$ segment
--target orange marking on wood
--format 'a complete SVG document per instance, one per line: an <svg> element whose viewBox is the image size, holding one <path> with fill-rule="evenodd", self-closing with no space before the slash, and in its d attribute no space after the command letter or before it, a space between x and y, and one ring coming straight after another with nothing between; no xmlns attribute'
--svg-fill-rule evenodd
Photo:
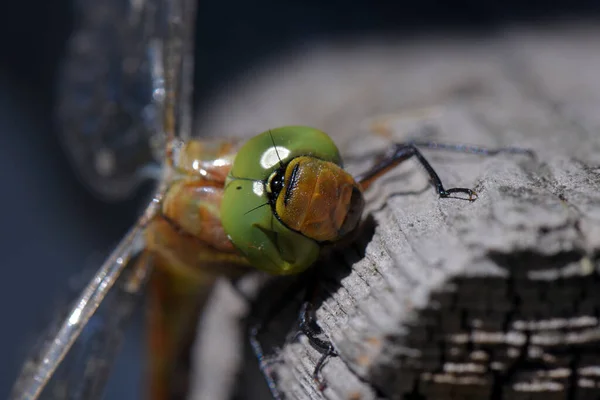
<svg viewBox="0 0 600 400"><path fill-rule="evenodd" d="M351 392L348 397L348 400L360 400L362 398L362 394L359 392Z"/></svg>
<svg viewBox="0 0 600 400"><path fill-rule="evenodd" d="M357 364L364 367L369 366L371 363L371 357L365 354L360 354L355 360Z"/></svg>
<svg viewBox="0 0 600 400"><path fill-rule="evenodd" d="M392 136L392 132L388 125L387 121L381 122L383 121L378 121L371 123L369 127L369 130L378 135L385 137L386 139L390 139Z"/></svg>
<svg viewBox="0 0 600 400"><path fill-rule="evenodd" d="M374 346L381 347L382 343L380 339L376 337L372 336L368 338L367 337L366 341L369 345Z"/></svg>

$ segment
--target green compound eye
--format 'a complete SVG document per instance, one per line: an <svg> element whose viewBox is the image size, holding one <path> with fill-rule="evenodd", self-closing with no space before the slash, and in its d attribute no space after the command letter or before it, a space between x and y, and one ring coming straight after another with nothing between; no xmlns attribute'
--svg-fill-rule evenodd
<svg viewBox="0 0 600 400"><path fill-rule="evenodd" d="M286 227L275 215L269 200L269 180L275 172L295 158L302 156L309 156L341 166L342 160L336 145L327 134L314 128L299 126L289 126L270 130L256 136L243 145L237 154L226 182L221 208L221 216L223 227L233 243L252 265L269 273L282 275L299 273L312 265L319 257L320 247L318 242Z"/></svg>

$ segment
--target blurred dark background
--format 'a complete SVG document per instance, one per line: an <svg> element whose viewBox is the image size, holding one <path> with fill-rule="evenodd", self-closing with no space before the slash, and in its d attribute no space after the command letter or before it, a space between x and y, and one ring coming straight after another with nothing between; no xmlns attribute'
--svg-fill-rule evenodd
<svg viewBox="0 0 600 400"><path fill-rule="evenodd" d="M25 356L67 288L69 279L95 267L135 219L148 194L147 188L129 200L107 205L84 189L71 169L60 146L53 119L59 63L64 55L66 41L73 28L72 2L65 0L27 2L4 2L0 16L0 150L1 219L0 240L2 277L0 283L0 397L6 397ZM260 0L252 2L200 2L198 9L196 87L196 104L200 105L237 74L262 59L297 43L331 35L359 35L366 32L380 32L410 37L435 32L475 30L485 35L509 23L538 23L558 19L598 18L600 3L596 1L472 1L431 0L419 2L399 1L391 2L358 0L354 2L329 0L284 1ZM128 398L136 393L135 384L127 383L127 379L140 380L139 376L131 372L113 379L109 398ZM134 345L130 346L120 362L125 371L128 360L137 356L141 345L136 337L141 327L136 326L131 335Z"/></svg>

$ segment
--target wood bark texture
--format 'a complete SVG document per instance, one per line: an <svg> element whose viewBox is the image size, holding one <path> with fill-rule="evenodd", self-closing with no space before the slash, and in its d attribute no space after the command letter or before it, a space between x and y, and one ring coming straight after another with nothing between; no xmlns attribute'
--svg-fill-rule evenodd
<svg viewBox="0 0 600 400"><path fill-rule="evenodd" d="M201 135L250 136L272 127L295 124L310 125L330 133L346 157L348 169L355 174L368 168L376 155L394 143L414 139L495 147L516 146L535 150L536 158L513 154L482 156L423 149L424 154L447 187L472 187L479 195L475 202L452 198L439 198L416 161L410 160L389 173L367 192L366 228L352 246L335 252L315 266L321 275L316 315L324 336L332 341L339 356L329 359L321 372L327 386L320 391L310 375L320 355L301 334L296 340L285 340L294 327L267 329L261 339L279 390L287 399L600 399L600 39L600 30L593 28L554 26L534 29L508 28L486 36L411 38L377 38L321 43L270 60L224 90L210 108L200 112L198 123ZM236 390L239 398L264 398L254 379L239 379ZM201 334L217 348L223 333L204 325ZM289 307L278 318L293 320L298 309ZM262 305L271 307L276 300L263 295ZM206 398L198 388L192 398ZM207 367L200 374L216 374Z"/></svg>

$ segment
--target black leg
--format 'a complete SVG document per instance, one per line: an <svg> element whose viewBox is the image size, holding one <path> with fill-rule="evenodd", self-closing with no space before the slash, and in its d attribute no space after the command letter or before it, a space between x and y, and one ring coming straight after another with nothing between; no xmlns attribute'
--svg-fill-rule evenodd
<svg viewBox="0 0 600 400"><path fill-rule="evenodd" d="M463 193L469 195L468 200L472 201L476 198L476 194L472 189L466 188L445 188L441 180L433 168L419 150L417 146L425 147L431 149L486 155L495 155L500 153L521 154L534 156L534 153L530 150L511 147L492 149L466 145L457 145L445 144L434 142L411 142L395 144L389 152L383 155L379 162L368 171L355 178L365 190L377 179L382 175L398 165L412 157L416 157L419 162L425 169L429 176L431 181L440 197L447 197L454 193Z"/></svg>
<svg viewBox="0 0 600 400"><path fill-rule="evenodd" d="M382 175L396 166L412 157L416 157L421 164L425 169L429 175L432 183L441 197L447 197L453 193L464 193L469 196L469 200L473 200L476 195L473 190L466 188L453 188L445 189L439 177L433 168L414 144L409 143L407 144L396 144L389 153L386 154L377 164L364 174L358 176L356 179L361 185L364 191L377 179Z"/></svg>
<svg viewBox="0 0 600 400"><path fill-rule="evenodd" d="M294 338L297 338L300 334L304 334L307 338L312 346L320 352L321 356L315 366L312 377L317 384L320 390L324 389L326 385L325 381L319 376L326 360L330 357L337 356L337 354L331 342L316 337L322 333L321 328L317 325L313 315L313 306L311 302L305 301L302 305L299 315L299 329Z"/></svg>
<svg viewBox="0 0 600 400"><path fill-rule="evenodd" d="M314 315L314 303L318 290L318 276L316 273L313 278L308 283L304 301L300 309L298 317L298 330L292 339L295 340L302 334L306 336L311 346L321 353L321 356L317 362L313 371L312 377L320 390L324 390L326 384L320 375L322 369L327 359L338 355L330 341L317 337L322 334L322 330L317 324Z"/></svg>
<svg viewBox="0 0 600 400"><path fill-rule="evenodd" d="M320 375L322 369L328 358L337 355L331 342L318 337L322 332L321 328L315 323L313 306L318 287L318 276L314 272L293 283L289 289L284 292L280 299L270 302L275 305L270 308L261 320L251 325L249 331L249 340L254 353L259 362L259 366L274 399L279 400L284 398L283 394L278 390L272 371L272 366L279 360L268 359L264 352L264 348L259 339L259 335L265 331L273 319L295 300L297 295L302 289L306 289L304 300L300 309L297 321L298 329L290 340L295 340L299 335L305 334L311 345L320 352L321 356L315 366L312 376L319 389L323 390L326 386Z"/></svg>

